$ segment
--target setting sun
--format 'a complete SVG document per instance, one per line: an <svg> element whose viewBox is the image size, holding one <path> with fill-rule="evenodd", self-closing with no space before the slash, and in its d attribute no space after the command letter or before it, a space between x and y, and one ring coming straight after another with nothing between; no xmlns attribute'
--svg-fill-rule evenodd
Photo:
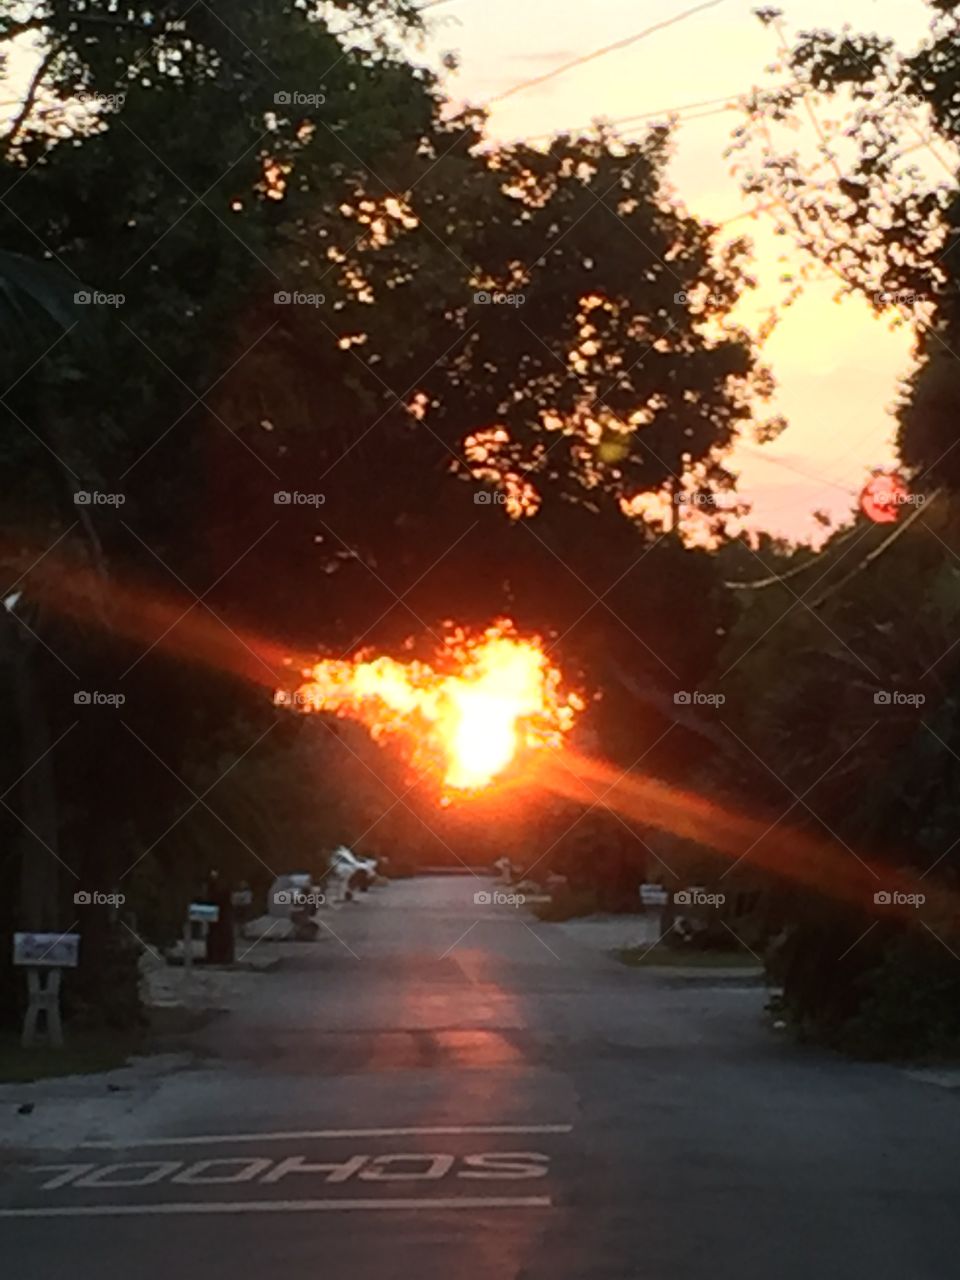
<svg viewBox="0 0 960 1280"><path fill-rule="evenodd" d="M584 705L576 693L562 694L560 671L550 663L539 638L519 638L509 621L501 620L475 638L459 628L446 636L435 667L419 661L400 662L392 658L361 653L351 660L327 658L304 670L305 682L292 694L281 692L275 697L279 705L293 705L306 712L330 712L362 722L375 740L397 735L405 736L410 758L416 767L440 773L446 786L461 791L484 787L505 771L521 748L535 749L559 743Z"/></svg>

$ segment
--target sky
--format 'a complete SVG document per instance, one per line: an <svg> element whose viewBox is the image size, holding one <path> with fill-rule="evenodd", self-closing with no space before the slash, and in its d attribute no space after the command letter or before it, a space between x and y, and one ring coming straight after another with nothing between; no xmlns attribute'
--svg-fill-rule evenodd
<svg viewBox="0 0 960 1280"><path fill-rule="evenodd" d="M827 276L808 285L799 301L787 311L762 352L779 385L769 413L782 413L790 425L771 445L742 444L731 457L741 495L753 505L749 525L799 541L823 536L811 512L825 509L838 523L848 519L871 468L895 466L893 405L899 382L911 369L912 330L875 316L865 301L853 296L836 302L837 280ZM787 78L768 70L778 57L778 35L753 15L759 0L722 0L718 4L582 66L492 104L489 132L496 139L534 138L603 118L615 120L734 96ZM430 60L455 51L461 66L444 84L453 99L484 105L521 82L680 15L697 5L695 0L443 0L432 17L427 49ZM717 222L738 218L721 236L748 235L754 242L758 288L739 318L749 325L765 307L785 298L783 244L768 220L742 217L748 207L723 155L742 114L720 110L680 124L668 179L690 212ZM835 31L841 23L894 38L901 47L912 48L927 31L932 11L919 0L779 0L787 35L820 26ZM645 127L640 123L621 126L625 135Z"/></svg>

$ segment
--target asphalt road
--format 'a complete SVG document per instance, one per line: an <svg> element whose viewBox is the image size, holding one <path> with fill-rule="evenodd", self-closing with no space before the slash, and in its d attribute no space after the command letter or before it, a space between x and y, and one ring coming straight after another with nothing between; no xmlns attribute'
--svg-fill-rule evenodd
<svg viewBox="0 0 960 1280"><path fill-rule="evenodd" d="M0 1114L0 1240L7 1274L34 1277L238 1280L407 1280L859 1280L951 1280L960 1270L960 1097L891 1068L853 1065L778 1041L762 1024L763 992L747 987L684 986L648 972L626 969L512 907L473 903L476 880L438 877L395 883L325 917L332 932L317 944L293 949L283 969L257 978L249 1001L196 1038L197 1063L88 1104L81 1093L62 1140L27 1141L21 1118Z"/></svg>

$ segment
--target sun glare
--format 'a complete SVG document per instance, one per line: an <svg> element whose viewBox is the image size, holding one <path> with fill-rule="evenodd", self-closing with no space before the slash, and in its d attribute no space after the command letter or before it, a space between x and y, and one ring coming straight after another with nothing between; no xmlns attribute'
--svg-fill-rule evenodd
<svg viewBox="0 0 960 1280"><path fill-rule="evenodd" d="M576 693L562 693L560 671L550 663L539 637L518 637L511 621L501 620L476 637L459 628L446 635L434 665L414 660L406 662L364 651L352 659L324 659L303 671L304 681L294 693L278 692L276 702L307 712L328 712L364 723L374 740L397 736L404 738L408 755L416 767L440 774L446 787L466 792L487 786L510 766L521 750L559 745L584 705Z"/></svg>

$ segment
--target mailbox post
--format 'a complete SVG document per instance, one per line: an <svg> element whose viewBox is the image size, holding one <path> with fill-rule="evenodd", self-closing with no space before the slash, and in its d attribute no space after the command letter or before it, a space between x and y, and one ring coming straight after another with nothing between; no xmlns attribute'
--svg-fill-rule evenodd
<svg viewBox="0 0 960 1280"><path fill-rule="evenodd" d="M193 925L198 922L207 925L219 921L219 906L206 903L192 902L189 905L183 933L184 947L184 965L187 970L192 970L193 960Z"/></svg>
<svg viewBox="0 0 960 1280"><path fill-rule="evenodd" d="M660 908L660 928L661 938L665 937L672 929L673 921L673 909L670 892L660 884L652 883L642 883L639 891L642 904L644 908Z"/></svg>

